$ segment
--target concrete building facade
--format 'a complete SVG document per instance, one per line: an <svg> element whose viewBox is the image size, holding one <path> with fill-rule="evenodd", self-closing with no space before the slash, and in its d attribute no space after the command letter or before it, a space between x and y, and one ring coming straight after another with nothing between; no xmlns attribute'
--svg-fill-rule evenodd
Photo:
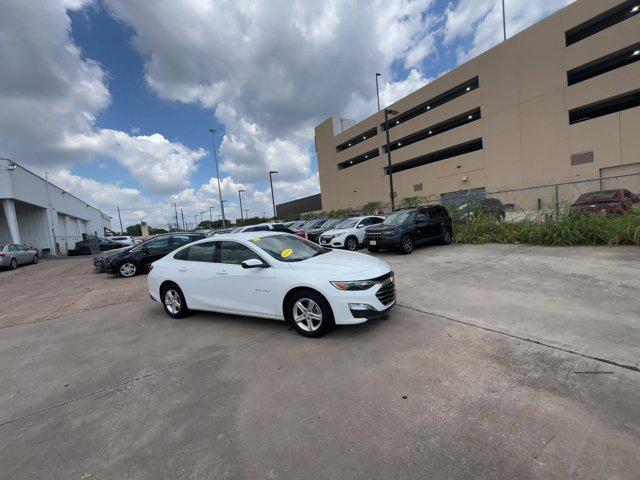
<svg viewBox="0 0 640 480"><path fill-rule="evenodd" d="M640 192L640 9L640 0L579 0L387 107L397 112L388 118L395 200L416 196L439 196L443 201L472 190L481 194L566 182L634 174L623 187ZM386 127L382 110L359 122L332 117L317 125L315 132L323 208L327 210L358 207L371 201L390 202L390 190L387 170ZM540 193L533 192L518 199L526 210L541 202ZM562 200L573 201L574 192L567 189Z"/></svg>
<svg viewBox="0 0 640 480"><path fill-rule="evenodd" d="M63 255L86 235L104 235L104 229L111 225L109 216L25 168L10 160L0 158L0 243L12 243L36 246L42 253L53 255Z"/></svg>

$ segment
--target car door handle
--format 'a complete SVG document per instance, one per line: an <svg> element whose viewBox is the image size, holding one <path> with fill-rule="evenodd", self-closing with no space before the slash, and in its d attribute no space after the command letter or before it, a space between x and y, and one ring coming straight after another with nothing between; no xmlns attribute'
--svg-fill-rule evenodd
<svg viewBox="0 0 640 480"><path fill-rule="evenodd" d="M181 267L179 268L178 269L178 270L183 272L186 271L187 271L187 267Z"/></svg>
<svg viewBox="0 0 640 480"><path fill-rule="evenodd" d="M216 274L221 275L226 275L229 273L225 270L220 270L216 272L218 273Z"/></svg>

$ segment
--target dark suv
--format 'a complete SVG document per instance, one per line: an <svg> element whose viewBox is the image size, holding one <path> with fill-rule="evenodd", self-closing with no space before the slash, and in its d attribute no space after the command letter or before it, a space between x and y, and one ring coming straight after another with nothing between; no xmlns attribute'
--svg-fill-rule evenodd
<svg viewBox="0 0 640 480"><path fill-rule="evenodd" d="M396 211L387 216L382 224L367 228L365 235L365 243L369 251L376 252L382 249L399 249L401 253L409 254L413 251L414 245L430 242L435 240L445 244L450 244L452 239L452 221L445 207L441 205L429 206Z"/></svg>
<svg viewBox="0 0 640 480"><path fill-rule="evenodd" d="M107 259L104 267L106 273L112 273L124 277L131 277L139 273L147 273L149 265L155 261L163 257L174 250L188 243L205 238L205 235L201 233L171 233L173 234L160 235L140 244L115 255Z"/></svg>

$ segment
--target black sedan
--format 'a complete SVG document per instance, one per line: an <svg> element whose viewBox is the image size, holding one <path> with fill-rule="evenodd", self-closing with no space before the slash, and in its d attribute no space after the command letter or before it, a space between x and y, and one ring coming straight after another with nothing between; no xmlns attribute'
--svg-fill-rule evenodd
<svg viewBox="0 0 640 480"><path fill-rule="evenodd" d="M104 267L106 273L116 274L122 277L131 277L139 273L147 273L150 264L166 255L176 249L188 243L205 238L205 235L201 233L173 233L155 237L130 249L126 249L113 256L106 259Z"/></svg>

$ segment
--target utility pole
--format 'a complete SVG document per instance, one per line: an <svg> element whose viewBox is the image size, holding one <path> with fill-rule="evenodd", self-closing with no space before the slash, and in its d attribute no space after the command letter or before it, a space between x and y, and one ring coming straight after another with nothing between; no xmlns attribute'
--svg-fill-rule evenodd
<svg viewBox="0 0 640 480"><path fill-rule="evenodd" d="M194 218L195 225L194 229L195 231L195 228L196 228L198 224L197 219L198 215L196 214L195 213Z"/></svg>
<svg viewBox="0 0 640 480"><path fill-rule="evenodd" d="M181 213L183 228L184 231L185 229L185 224L184 215L182 207L181 207L180 211Z"/></svg>
<svg viewBox="0 0 640 480"><path fill-rule="evenodd" d="M390 188L390 195L392 212L395 211L395 206L394 193L392 171L390 140L389 130L390 126L388 120L388 115L396 115L400 112L385 108L384 113L385 126L386 138L386 143L388 166L388 172Z"/></svg>
<svg viewBox="0 0 640 480"><path fill-rule="evenodd" d="M209 206L210 219L213 223L212 214L212 209L215 207Z"/></svg>
<svg viewBox="0 0 640 480"><path fill-rule="evenodd" d="M277 218L277 212L275 202L273 186L272 178L272 174L276 174L279 172L275 171L269 171L270 183L271 192L273 208L274 220L278 219Z"/></svg>
<svg viewBox="0 0 640 480"><path fill-rule="evenodd" d="M383 74L379 73L377 73L375 74L376 86L376 92L377 100L378 112L380 109L379 88L378 83L378 78Z"/></svg>
<svg viewBox="0 0 640 480"><path fill-rule="evenodd" d="M241 220L244 221L243 211L242 206L242 200L241 193L246 191L244 189L240 189L238 192L240 209L241 216Z"/></svg>
<svg viewBox="0 0 640 480"><path fill-rule="evenodd" d="M121 215L120 210L118 205L117 207L118 214L120 226L121 231L120 229L121 234L122 233L124 233L121 217Z"/></svg>
<svg viewBox="0 0 640 480"><path fill-rule="evenodd" d="M212 147L214 159L216 170L216 174L219 193L219 198L221 210L222 220L222 228L225 228L225 220L224 207L221 194L221 188L219 172L217 158L215 143L215 129L211 128L209 131L212 137Z"/></svg>
<svg viewBox="0 0 640 480"><path fill-rule="evenodd" d="M203 215L205 212L203 211L201 213L200 211L201 224L203 221Z"/></svg>

